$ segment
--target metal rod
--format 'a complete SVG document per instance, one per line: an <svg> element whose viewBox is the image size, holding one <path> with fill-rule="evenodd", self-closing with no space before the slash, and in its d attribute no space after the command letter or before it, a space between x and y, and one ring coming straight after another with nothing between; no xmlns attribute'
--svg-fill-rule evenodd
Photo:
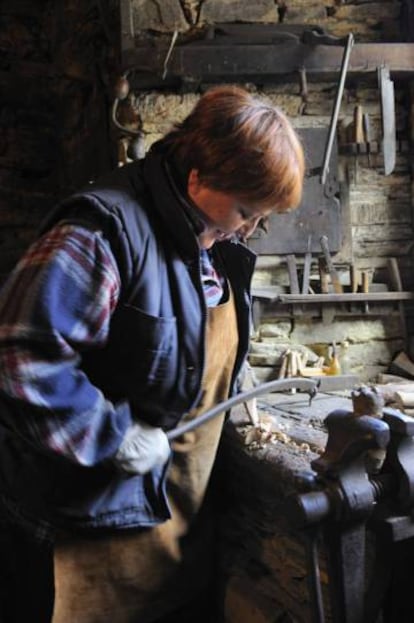
<svg viewBox="0 0 414 623"><path fill-rule="evenodd" d="M185 433L197 428L201 425L218 415L237 405L247 401L248 399L276 391L282 391L294 388L308 392L311 399L317 393L318 381L299 377L285 379L279 379L262 384L240 393L233 397L216 405L198 417L182 425L167 432L167 438L171 441Z"/></svg>
<svg viewBox="0 0 414 623"><path fill-rule="evenodd" d="M335 103L331 118L328 139L325 148L321 177L320 181L323 186L326 182L327 175L329 171L329 165L333 143L334 141L336 128L342 96L344 88L347 70L349 62L351 50L354 44L354 38L352 32L348 36L347 41L342 60L340 72L340 80L338 86Z"/></svg>
<svg viewBox="0 0 414 623"><path fill-rule="evenodd" d="M325 623L325 615L319 565L318 546L318 528L310 530L309 528L306 538L306 549L309 566L309 573L307 577L309 591L311 597L312 615L311 613L312 623Z"/></svg>

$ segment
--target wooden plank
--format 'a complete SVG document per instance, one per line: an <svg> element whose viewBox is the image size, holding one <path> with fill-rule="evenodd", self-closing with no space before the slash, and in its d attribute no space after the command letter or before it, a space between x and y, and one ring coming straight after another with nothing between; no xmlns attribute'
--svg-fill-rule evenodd
<svg viewBox="0 0 414 623"><path fill-rule="evenodd" d="M217 39L207 44L204 40L176 46L171 56L168 68L169 77L207 79L237 77L238 81L245 77L256 78L274 78L297 72L300 68L306 71L308 79L331 80L339 75L343 53L343 46L319 45L312 46L293 42L286 45L280 42L261 45L240 43L226 44ZM376 69L382 65L388 66L392 74L396 74L400 78L412 78L414 74L414 43L356 43L352 50L347 75L351 77L373 73L376 80ZM160 86L165 86L165 81L161 80L167 49L156 48L152 45L128 48L123 53L123 67L133 67L149 76L154 73L160 77ZM139 76L130 74L132 87Z"/></svg>
<svg viewBox="0 0 414 623"><path fill-rule="evenodd" d="M255 288L252 292L253 296L259 298L266 299L270 302L289 303L293 304L296 303L330 303L353 302L387 302L409 300L414 300L414 292L403 291L399 292L381 292L359 293L346 293L338 294L334 293L316 294L309 294L305 295L299 294L288 294L272 293L272 287L266 288Z"/></svg>

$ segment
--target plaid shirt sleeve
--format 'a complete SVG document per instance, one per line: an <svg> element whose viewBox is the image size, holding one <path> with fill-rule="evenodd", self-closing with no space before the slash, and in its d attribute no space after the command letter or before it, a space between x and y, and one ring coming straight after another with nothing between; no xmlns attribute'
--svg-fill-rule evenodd
<svg viewBox="0 0 414 623"><path fill-rule="evenodd" d="M4 286L0 296L0 417L3 425L29 440L33 444L63 456L69 460L85 466L93 465L115 454L132 420L128 404L115 405L108 401L79 368L80 352L84 349L103 345L108 335L110 318L119 297L120 279L116 264L108 244L100 234L75 225L60 224L36 242L19 263Z"/></svg>

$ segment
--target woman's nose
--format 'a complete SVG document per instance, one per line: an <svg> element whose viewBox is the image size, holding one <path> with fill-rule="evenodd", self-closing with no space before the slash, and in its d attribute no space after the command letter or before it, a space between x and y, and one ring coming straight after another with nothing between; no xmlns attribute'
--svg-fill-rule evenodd
<svg viewBox="0 0 414 623"><path fill-rule="evenodd" d="M252 235L260 221L260 217L258 217L253 220L248 222L247 222L239 228L238 232L241 236L243 238L247 238Z"/></svg>

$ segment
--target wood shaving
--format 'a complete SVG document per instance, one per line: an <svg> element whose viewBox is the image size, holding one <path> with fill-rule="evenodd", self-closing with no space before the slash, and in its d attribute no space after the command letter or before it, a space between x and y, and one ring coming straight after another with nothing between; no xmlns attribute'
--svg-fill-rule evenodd
<svg viewBox="0 0 414 623"><path fill-rule="evenodd" d="M265 448L269 444L276 444L280 443L285 444L289 444L298 448L302 451L307 453L311 451L309 444L305 443L297 443L286 433L281 430L275 430L271 428L275 424L272 421L271 424L268 423L255 426L251 425L247 425L239 430L244 439L244 444L248 446L248 450L252 451Z"/></svg>

